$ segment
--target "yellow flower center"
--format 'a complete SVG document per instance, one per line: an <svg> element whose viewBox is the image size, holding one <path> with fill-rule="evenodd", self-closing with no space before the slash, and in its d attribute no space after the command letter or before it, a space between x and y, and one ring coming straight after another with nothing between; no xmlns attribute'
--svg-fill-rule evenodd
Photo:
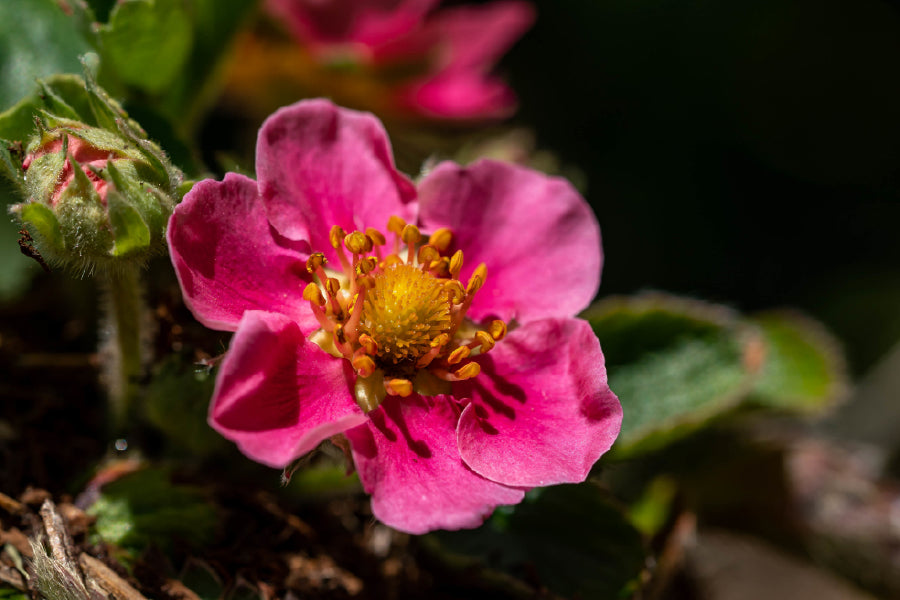
<svg viewBox="0 0 900 600"><path fill-rule="evenodd" d="M486 265L480 265L465 286L458 280L464 259L461 251L445 255L452 241L452 232L446 229L437 230L425 241L417 228L391 216L387 229L394 234L393 251L388 253L387 239L382 233L372 228L347 234L339 226L332 227L329 238L341 264L340 272L325 270L325 255L315 252L307 262L308 271L319 281L308 284L303 294L322 327L310 338L326 351L350 361L358 376L355 389L357 403L367 412L376 408L387 395L408 396L414 392L424 395L450 393L450 383L475 377L480 373L480 366L472 358L491 349L506 333L506 324L496 319L481 329L465 319L466 311L487 277Z"/></svg>

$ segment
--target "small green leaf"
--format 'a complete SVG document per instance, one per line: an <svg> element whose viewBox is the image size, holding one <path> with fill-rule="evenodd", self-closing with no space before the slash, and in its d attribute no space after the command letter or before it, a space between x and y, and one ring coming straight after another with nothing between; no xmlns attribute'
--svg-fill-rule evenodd
<svg viewBox="0 0 900 600"><path fill-rule="evenodd" d="M120 81L152 93L161 93L171 84L189 58L192 45L191 19L182 0L126 0L117 4L111 12L109 24L102 26L100 31L104 64L109 64Z"/></svg>
<svg viewBox="0 0 900 600"><path fill-rule="evenodd" d="M114 244L112 251L112 256L122 256L132 252L144 250L150 246L151 234L149 227L140 214L117 190L109 189L107 196L107 200L110 224L113 232Z"/></svg>
<svg viewBox="0 0 900 600"><path fill-rule="evenodd" d="M743 326L737 315L726 308L697 301L656 294L626 298L615 298L598 303L585 314L601 342L607 362L609 384L622 403L624 414L622 429L615 448L617 452L642 450L664 444L699 427L708 420L734 407L749 390L753 373L744 365L744 352L753 335L752 328Z"/></svg>
<svg viewBox="0 0 900 600"><path fill-rule="evenodd" d="M153 543L165 551L171 550L174 541L179 540L195 548L205 546L212 538L217 521L217 516L214 508L196 488L171 483L168 472L161 469L146 469L130 474L103 487L98 500L87 511L98 518L94 528L101 539L117 545L133 555L139 554Z"/></svg>
<svg viewBox="0 0 900 600"><path fill-rule="evenodd" d="M790 312L768 312L753 317L752 321L759 326L764 342L763 361L760 373L752 392L752 400L765 406L803 410L812 410L824 408L845 392L847 387L846 369L837 341L817 322L802 314Z"/></svg>
<svg viewBox="0 0 900 600"><path fill-rule="evenodd" d="M62 251L65 247L61 231L59 222L50 208L40 203L31 202L20 205L16 210L21 220L34 228L36 234L41 236L43 244L47 245L58 251Z"/></svg>
<svg viewBox="0 0 900 600"><path fill-rule="evenodd" d="M644 567L643 539L619 508L610 503L602 491L592 483L576 485L563 485L531 491L520 505L498 509L485 525L477 530L439 533L431 535L444 550L477 558L482 565L525 580L537 579L538 584L566 597L601 598L627 597L627 591Z"/></svg>

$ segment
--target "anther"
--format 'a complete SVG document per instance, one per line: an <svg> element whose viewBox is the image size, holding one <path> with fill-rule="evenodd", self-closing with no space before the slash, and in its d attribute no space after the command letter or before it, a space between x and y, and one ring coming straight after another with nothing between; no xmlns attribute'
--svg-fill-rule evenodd
<svg viewBox="0 0 900 600"><path fill-rule="evenodd" d="M429 270L437 277L443 277L449 274L449 263L450 259L447 257L440 257L438 260L432 261L429 266Z"/></svg>
<svg viewBox="0 0 900 600"><path fill-rule="evenodd" d="M403 397L407 397L411 395L413 390L413 385L411 381L407 379L401 379L398 378L394 379L385 379L384 383L387 394Z"/></svg>
<svg viewBox="0 0 900 600"><path fill-rule="evenodd" d="M342 228L338 225L334 225L331 229L329 235L329 239L330 243L333 248L337 249L341 247L341 243L346 234Z"/></svg>
<svg viewBox="0 0 900 600"><path fill-rule="evenodd" d="M375 246L382 246L386 244L386 239L384 235L379 231L371 227L366 229L365 233L372 241Z"/></svg>
<svg viewBox="0 0 900 600"><path fill-rule="evenodd" d="M328 278L325 283L325 287L328 294L332 297L336 297L341 288L341 285L339 280L335 278Z"/></svg>
<svg viewBox="0 0 900 600"><path fill-rule="evenodd" d="M421 239L421 234L419 230L415 225L408 224L401 230L401 240L408 245L413 245L418 243Z"/></svg>
<svg viewBox="0 0 900 600"><path fill-rule="evenodd" d="M358 341L365 353L369 355L373 356L377 355L378 347L377 342L368 334L364 333L359 336Z"/></svg>
<svg viewBox="0 0 900 600"><path fill-rule="evenodd" d="M353 359L351 364L359 376L364 378L370 376L377 368L375 363L369 355L365 354L360 354Z"/></svg>
<svg viewBox="0 0 900 600"><path fill-rule="evenodd" d="M359 231L355 231L346 235L343 240L345 245L350 252L357 255L364 254L372 250L372 242L366 235Z"/></svg>
<svg viewBox="0 0 900 600"><path fill-rule="evenodd" d="M449 268L450 275L455 279L458 279L461 270L463 265L463 253L461 250L457 250L450 259Z"/></svg>
<svg viewBox="0 0 900 600"><path fill-rule="evenodd" d="M484 285L487 275L487 270L486 265L482 262L475 270L468 283L466 290L467 294L475 294Z"/></svg>
<svg viewBox="0 0 900 600"><path fill-rule="evenodd" d="M505 322L501 320L493 320L489 326L488 330L492 338L496 341L500 341L506 336L507 332L507 326Z"/></svg>
<svg viewBox="0 0 900 600"><path fill-rule="evenodd" d="M388 231L400 235L407 223L401 218L395 215L389 218L387 226Z"/></svg>
<svg viewBox="0 0 900 600"><path fill-rule="evenodd" d="M476 332L473 342L477 345L481 347L481 352L485 353L491 350L495 346L495 341L489 332L480 330Z"/></svg>
<svg viewBox="0 0 900 600"><path fill-rule="evenodd" d="M304 299L317 305L318 306L323 306L326 301L319 288L315 283L310 283L304 288L303 295Z"/></svg>
<svg viewBox="0 0 900 600"><path fill-rule="evenodd" d="M324 265L327 261L323 253L313 253L308 259L306 264L308 272L314 275L318 269Z"/></svg>
<svg viewBox="0 0 900 600"><path fill-rule="evenodd" d="M448 298L452 304L459 304L463 302L466 293L459 281L455 279L446 280L444 287L448 294Z"/></svg>
<svg viewBox="0 0 900 600"><path fill-rule="evenodd" d="M470 349L465 346L460 346L450 353L446 360L448 365L453 365L458 364L470 355Z"/></svg>
<svg viewBox="0 0 900 600"><path fill-rule="evenodd" d="M356 266L356 273L361 276L365 276L372 271L377 267L377 260L374 256L370 256L359 260Z"/></svg>
<svg viewBox="0 0 900 600"><path fill-rule="evenodd" d="M453 373L458 380L464 380L474 378L480 373L481 369L479 364L474 362L470 362Z"/></svg>
<svg viewBox="0 0 900 600"><path fill-rule="evenodd" d="M440 228L430 235L428 243L436 247L441 252L446 251L452 240L453 235L450 229L446 228Z"/></svg>
<svg viewBox="0 0 900 600"><path fill-rule="evenodd" d="M419 264L426 268L430 267L431 263L439 259L440 255L437 249L433 246L429 244L419 247L417 258Z"/></svg>

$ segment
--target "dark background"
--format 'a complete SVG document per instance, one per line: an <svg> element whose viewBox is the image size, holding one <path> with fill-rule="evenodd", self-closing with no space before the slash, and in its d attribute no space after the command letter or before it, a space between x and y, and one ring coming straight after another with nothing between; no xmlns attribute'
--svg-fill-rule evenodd
<svg viewBox="0 0 900 600"><path fill-rule="evenodd" d="M896 234L900 220L900 130L900 11L896 3L866 0L540 0L536 25L506 58L503 67L521 98L517 122L535 127L539 144L586 174L588 198L600 218L606 256L601 293L605 295L659 289L725 303L745 311L782 306L797 307L824 321L844 342L852 369L859 375L900 339L900 246Z"/></svg>

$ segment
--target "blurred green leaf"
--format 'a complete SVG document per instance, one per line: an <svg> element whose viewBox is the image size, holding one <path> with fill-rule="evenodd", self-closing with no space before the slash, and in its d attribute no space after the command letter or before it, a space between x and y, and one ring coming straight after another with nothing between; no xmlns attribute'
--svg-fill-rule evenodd
<svg viewBox="0 0 900 600"><path fill-rule="evenodd" d="M30 598L27 594L10 587L0 587L0 599L5 600L29 600Z"/></svg>
<svg viewBox="0 0 900 600"><path fill-rule="evenodd" d="M32 277L42 271L36 261L23 255L20 251L18 242L20 228L9 215L4 215L0 222L0 262L3 266L0 270L0 301L12 299L25 291ZM6 211L7 204L18 200L10 184L0 177L0 210Z"/></svg>
<svg viewBox="0 0 900 600"><path fill-rule="evenodd" d="M819 323L801 314L793 312L769 312L754 316L752 321L759 326L765 345L762 367L752 392L752 400L765 406L803 410L813 410L827 406L843 393L847 388L846 369L837 341Z"/></svg>
<svg viewBox="0 0 900 600"><path fill-rule="evenodd" d="M659 294L650 294L629 298L613 298L595 305L585 313L600 341L606 358L610 388L618 395L624 410L623 426L616 447L616 451L634 451L662 445L694 429L710 419L734 407L748 391L752 382L752 374L744 363L744 351L754 335L752 329L743 325L737 314L723 307Z"/></svg>
<svg viewBox="0 0 900 600"><path fill-rule="evenodd" d="M182 571L180 581L200 598L200 600L218 600L223 598L225 589L221 580L212 568L206 564L196 560L189 560Z"/></svg>
<svg viewBox="0 0 900 600"><path fill-rule="evenodd" d="M91 50L79 31L79 24L61 8L60 3L53 0L0 1L0 80L3 84L0 88L0 110L5 110L33 91L35 79L57 73L80 73L82 69L78 56ZM10 137L4 133L0 132L0 137Z"/></svg>
<svg viewBox="0 0 900 600"><path fill-rule="evenodd" d="M170 551L176 539L186 543L195 548L204 546L212 539L217 521L215 510L197 489L172 483L167 471L161 469L145 469L125 476L103 487L99 498L87 511L98 518L94 526L100 538L116 545L133 555L138 555L153 543L165 551Z"/></svg>
<svg viewBox="0 0 900 600"><path fill-rule="evenodd" d="M644 551L641 535L628 521L619 508L610 503L602 491L592 483L566 485L534 490L517 506L499 508L483 527L476 530L437 533L430 536L443 550L477 559L482 565L528 581L537 578L538 584L566 597L601 598L627 597L629 586L641 573L644 563Z"/></svg>
<svg viewBox="0 0 900 600"><path fill-rule="evenodd" d="M121 82L152 93L159 93L169 86L182 69L191 52L193 37L190 17L183 0L126 0L117 4L112 10L109 23L100 27L104 65L110 66Z"/></svg>

